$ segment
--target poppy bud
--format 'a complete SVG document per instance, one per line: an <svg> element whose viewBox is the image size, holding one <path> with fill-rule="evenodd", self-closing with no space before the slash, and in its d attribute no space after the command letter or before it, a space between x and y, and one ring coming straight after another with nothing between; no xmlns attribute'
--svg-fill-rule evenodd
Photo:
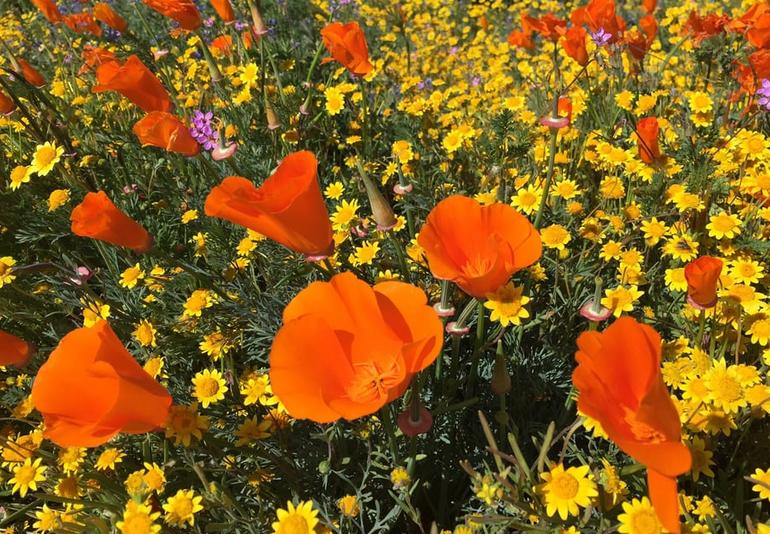
<svg viewBox="0 0 770 534"><path fill-rule="evenodd" d="M502 340L498 340L495 362L491 384L491 388L494 393L498 395L506 395L511 389L511 378L507 370L506 359L503 351Z"/></svg>
<svg viewBox="0 0 770 534"><path fill-rule="evenodd" d="M366 189L372 212L373 217L377 224L377 228L381 231L386 231L391 229L396 225L397 220L391 207L388 202L368 175L364 171L359 165L360 175Z"/></svg>
<svg viewBox="0 0 770 534"><path fill-rule="evenodd" d="M269 102L265 102L265 109L268 129L272 131L273 130L278 129L281 125L280 119L272 106Z"/></svg>
<svg viewBox="0 0 770 534"><path fill-rule="evenodd" d="M688 302L694 307L700 310L710 308L715 306L717 302L717 287L723 266L723 262L717 258L709 256L702 256L685 266L685 276L688 286Z"/></svg>
<svg viewBox="0 0 770 534"><path fill-rule="evenodd" d="M252 17L254 34L259 38L267 34L268 30L264 22L261 12L261 4L260 0L248 0L249 9Z"/></svg>

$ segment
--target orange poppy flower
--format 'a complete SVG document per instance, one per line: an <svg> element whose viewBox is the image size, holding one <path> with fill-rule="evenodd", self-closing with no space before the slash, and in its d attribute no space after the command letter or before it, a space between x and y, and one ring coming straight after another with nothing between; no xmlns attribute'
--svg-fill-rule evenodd
<svg viewBox="0 0 770 534"><path fill-rule="evenodd" d="M544 38L548 39L555 42L566 32L566 20L558 18L552 13L547 13L539 18L530 17L529 15L524 15L522 18L526 17L527 21L527 26L533 31L540 34Z"/></svg>
<svg viewBox="0 0 770 534"><path fill-rule="evenodd" d="M122 33L126 31L128 27L128 25L124 18L116 13L109 4L102 2L94 4L93 10L95 19L103 23L114 30Z"/></svg>
<svg viewBox="0 0 770 534"><path fill-rule="evenodd" d="M696 307L700 309L710 308L715 306L717 302L717 287L723 266L723 262L717 258L709 256L703 256L686 265L684 272L688 287L688 301Z"/></svg>
<svg viewBox="0 0 770 534"><path fill-rule="evenodd" d="M96 74L98 84L92 88L92 92L117 91L146 112L157 111L171 111L172 103L170 97L158 78L146 67L136 55L131 55L122 65L117 61L105 63L98 68Z"/></svg>
<svg viewBox="0 0 770 534"><path fill-rule="evenodd" d="M521 26L521 30L512 30L506 39L510 46L518 48L533 49L535 45L532 38L533 29L531 25L531 18L522 13L520 16Z"/></svg>
<svg viewBox="0 0 770 534"><path fill-rule="evenodd" d="M30 84L38 88L42 87L47 84L45 79L35 68L22 58L15 58L20 67L22 77Z"/></svg>
<svg viewBox="0 0 770 534"><path fill-rule="evenodd" d="M183 30L193 31L199 28L202 24L202 20L199 12L192 0L142 0L146 5L157 12L176 21Z"/></svg>
<svg viewBox="0 0 770 534"><path fill-rule="evenodd" d="M282 244L288 248L311 257L332 255L334 248L334 243L327 209L322 196L317 176L317 161L313 153L306 151L299 151L286 156L272 175L258 188L246 178L235 176L228 177L208 195L204 207L206 215L221 218L256 231Z"/></svg>
<svg viewBox="0 0 770 534"><path fill-rule="evenodd" d="M759 87L759 82L764 79L770 79L770 49L759 49L748 56L748 64L741 63L737 64L733 75L738 81L743 92L750 95L754 95Z"/></svg>
<svg viewBox="0 0 770 534"><path fill-rule="evenodd" d="M103 191L88 193L80 204L74 208L71 214L71 231L76 235L96 239L120 246L126 247L141 253L151 249L154 240L142 226L116 207Z"/></svg>
<svg viewBox="0 0 770 534"><path fill-rule="evenodd" d="M731 21L725 14L718 15L713 13L701 17L696 11L691 11L685 26L686 31L692 36L695 44L699 46L703 40L724 33L726 25Z"/></svg>
<svg viewBox="0 0 770 534"><path fill-rule="evenodd" d="M657 0L642 0L642 7L644 11L648 14L652 14L655 10L657 6Z"/></svg>
<svg viewBox="0 0 770 534"><path fill-rule="evenodd" d="M610 34L609 43L615 43L621 38L625 29L625 23L621 17L616 14L616 9L614 0L590 0L586 5L573 11L571 17L571 21L576 25L587 25L593 33L601 29Z"/></svg>
<svg viewBox="0 0 770 534"><path fill-rule="evenodd" d="M178 153L189 157L197 155L200 149L199 145L190 133L188 128L182 121L172 114L160 111L152 111L134 125L133 131L143 146L154 146L170 152Z"/></svg>
<svg viewBox="0 0 770 534"><path fill-rule="evenodd" d="M580 65L585 67L588 63L589 57L586 46L587 31L582 26L572 26L565 34L562 45L566 53Z"/></svg>
<svg viewBox="0 0 770 534"><path fill-rule="evenodd" d="M425 293L415 286L401 282L389 281L370 286L350 272L335 275L329 282L314 282L298 294L283 311L283 325L275 336L270 353L270 378L273 391L293 417L325 423L343 418L351 420L371 414L403 394L413 375L433 363L442 348L443 338L442 324L433 308L428 306Z"/></svg>
<svg viewBox="0 0 770 534"><path fill-rule="evenodd" d="M625 40L628 45L630 54L638 61L642 61L655 39L658 27L656 19L651 15L646 15L640 19L638 26L642 32L636 31L626 33Z"/></svg>
<svg viewBox="0 0 770 534"><path fill-rule="evenodd" d="M332 57L323 59L322 63L336 60L355 75L365 76L374 68L369 61L367 42L363 31L357 22L352 22L345 24L335 22L327 25L320 31L324 45Z"/></svg>
<svg viewBox="0 0 770 534"><path fill-rule="evenodd" d="M48 21L55 24L62 21L62 16L55 1L56 0L31 0L31 3L36 6Z"/></svg>
<svg viewBox="0 0 770 534"><path fill-rule="evenodd" d="M102 29L97 23L92 13L90 12L84 11L76 14L65 15L63 18L64 24L74 32L80 34L88 33L98 37L102 35Z"/></svg>
<svg viewBox="0 0 770 534"><path fill-rule="evenodd" d="M106 321L100 321L90 328L79 328L66 334L38 372L32 387L32 400L35 407L43 416L45 427L44 435L60 446L94 447L107 442L119 432L139 434L164 426L172 400L167 390L151 377L127 351Z"/></svg>
<svg viewBox="0 0 770 534"><path fill-rule="evenodd" d="M647 164L652 164L661 159L661 154L658 141L659 131L659 124L656 117L649 117L639 120L636 126L636 133L639 157Z"/></svg>
<svg viewBox="0 0 770 534"><path fill-rule="evenodd" d="M79 70L79 74L83 74L106 63L110 62L117 61L116 56L110 51L103 48L89 45L86 45L81 55L84 61L84 65Z"/></svg>
<svg viewBox="0 0 770 534"><path fill-rule="evenodd" d="M12 113L16 108L15 102L8 96L4 92L0 91L0 114L6 115Z"/></svg>
<svg viewBox="0 0 770 534"><path fill-rule="evenodd" d="M429 214L419 233L418 242L424 251L432 274L439 279L452 281L468 294L481 299L507 283L512 274L535 263L540 257L542 246L539 234L529 220L507 204L497 203L486 206L469 197L454 195L439 202Z"/></svg>
<svg viewBox="0 0 770 534"><path fill-rule="evenodd" d="M233 41L232 37L228 35L222 35L211 41L210 47L211 51L212 49L212 53L224 55L229 55L232 53Z"/></svg>
<svg viewBox="0 0 770 534"><path fill-rule="evenodd" d="M27 342L18 337L4 331L0 330L0 366L4 366L13 365L17 367L21 367L25 365L31 356L32 348Z"/></svg>
<svg viewBox="0 0 770 534"><path fill-rule="evenodd" d="M230 0L210 0L212 5L222 20L226 23L233 22L235 19L235 15Z"/></svg>
<svg viewBox="0 0 770 534"><path fill-rule="evenodd" d="M751 44L757 48L764 49L770 48L770 13L765 13L754 21L752 25L746 34L746 38Z"/></svg>
<svg viewBox="0 0 770 534"><path fill-rule="evenodd" d="M730 31L737 32L745 32L753 26L757 20L770 11L770 5L765 1L760 1L755 3L741 16L734 19L728 23L727 27Z"/></svg>
<svg viewBox="0 0 770 534"><path fill-rule="evenodd" d="M670 397L661 375L661 338L653 328L639 323L631 317L621 317L602 332L584 332L578 337L577 366L573 373L573 383L578 391L577 405L580 412L598 421L607 434L622 450L647 467L649 496L661 523L670 532L680 532L676 477L691 468L691 457L688 447L681 442L681 426L678 412Z"/></svg>

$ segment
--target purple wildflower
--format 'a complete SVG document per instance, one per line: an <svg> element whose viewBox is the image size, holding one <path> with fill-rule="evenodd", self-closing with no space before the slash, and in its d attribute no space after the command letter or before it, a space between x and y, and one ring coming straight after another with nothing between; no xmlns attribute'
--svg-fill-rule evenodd
<svg viewBox="0 0 770 534"><path fill-rule="evenodd" d="M604 30L604 28L600 28L597 32L590 32L590 36L597 46L601 47L607 44L612 37L612 35Z"/></svg>
<svg viewBox="0 0 770 534"><path fill-rule="evenodd" d="M761 82L761 87L757 90L758 100L759 105L770 111L770 80L764 78Z"/></svg>
<svg viewBox="0 0 770 534"><path fill-rule="evenodd" d="M213 113L209 111L205 113L197 109L193 115L192 124L189 130L191 134L204 149L209 151L214 149L217 145L219 134L217 130L213 127L212 122L214 118Z"/></svg>

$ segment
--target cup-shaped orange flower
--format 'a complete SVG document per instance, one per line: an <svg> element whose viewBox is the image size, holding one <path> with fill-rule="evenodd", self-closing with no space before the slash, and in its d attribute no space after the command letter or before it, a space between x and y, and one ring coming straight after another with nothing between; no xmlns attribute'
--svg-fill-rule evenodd
<svg viewBox="0 0 770 534"><path fill-rule="evenodd" d="M717 302L717 291L719 280L723 266L723 262L718 258L707 256L703 256L686 265L684 272L688 287L688 301L694 306L700 309L710 308L715 306Z"/></svg>
<svg viewBox="0 0 770 534"><path fill-rule="evenodd" d="M129 248L140 253L145 252L153 246L153 238L141 225L117 208L103 191L88 193L80 204L74 208L71 214L71 231L76 235L104 241L112 244Z"/></svg>
<svg viewBox="0 0 770 534"><path fill-rule="evenodd" d="M4 366L13 365L17 367L21 367L25 365L31 356L32 348L30 344L18 337L4 331L0 330L0 366Z"/></svg>
<svg viewBox="0 0 770 534"><path fill-rule="evenodd" d="M270 354L270 377L273 390L292 416L324 423L344 418L350 420L371 414L402 395L414 374L432 364L442 348L443 338L442 324L422 290L412 285L400 282L384 282L371 286L349 272L336 275L328 282L314 282L298 294L284 310L282 326L274 339Z"/></svg>
<svg viewBox="0 0 770 534"><path fill-rule="evenodd" d="M486 206L469 197L454 195L439 202L429 214L419 233L418 242L424 251L432 274L439 279L452 281L468 294L481 299L507 283L512 274L535 263L541 257L542 245L539 234L529 220L507 204L497 203Z"/></svg>
<svg viewBox="0 0 770 534"><path fill-rule="evenodd" d="M657 117L647 117L638 121L636 127L636 133L639 157L642 161L648 164L653 164L661 159L661 155L658 138L659 136L659 125Z"/></svg>
<svg viewBox="0 0 770 534"><path fill-rule="evenodd" d="M236 176L227 177L209 193L204 206L206 215L221 218L256 231L293 250L311 257L330 256L334 249L333 234L326 206L321 193L317 175L317 161L313 153L306 151L299 151L286 156L272 175L258 188L248 179Z"/></svg>
<svg viewBox="0 0 770 534"><path fill-rule="evenodd" d="M56 0L31 0L32 4L39 9L39 10L49 22L56 24L62 22L62 16L55 1Z"/></svg>
<svg viewBox="0 0 770 534"><path fill-rule="evenodd" d="M323 59L322 64L334 60L345 66L353 75L366 76L373 68L369 60L367 43L363 30L357 22L341 23L335 22L327 25L320 31L324 45L332 57Z"/></svg>
<svg viewBox="0 0 770 534"><path fill-rule="evenodd" d="M192 136L187 126L178 118L172 114L160 111L152 111L134 125L133 131L143 146L154 146L170 152L178 153L187 156L195 156L200 150L199 144Z"/></svg>
<svg viewBox="0 0 770 534"><path fill-rule="evenodd" d="M183 30L193 31L199 28L202 24L202 20L199 12L192 0L143 0L146 5L157 12L177 22Z"/></svg>
<svg viewBox="0 0 770 534"><path fill-rule="evenodd" d="M584 66L588 65L589 57L586 46L587 32L582 26L574 26L566 31L562 44L564 49L568 56L575 60L579 65Z"/></svg>
<svg viewBox="0 0 770 534"><path fill-rule="evenodd" d="M599 422L609 437L625 452L647 467L649 497L661 522L668 531L678 533L680 529L676 477L691 469L691 457L688 447L681 442L681 426L678 412L663 381L661 373L661 338L654 329L629 317L621 317L602 332L585 332L577 339L578 349L575 356L578 365L573 374L573 383L578 391L578 410Z"/></svg>
<svg viewBox="0 0 770 534"><path fill-rule="evenodd" d="M230 0L210 0L212 5L220 17L225 23L229 23L235 21L235 14L232 6Z"/></svg>
<svg viewBox="0 0 770 534"><path fill-rule="evenodd" d="M104 63L97 70L96 75L98 84L92 88L93 92L115 91L121 94L146 112L157 111L170 111L172 107L171 99L160 81L141 61L136 55L131 55L122 65L116 61Z"/></svg>
<svg viewBox="0 0 770 534"><path fill-rule="evenodd" d="M106 321L100 321L90 328L79 328L66 334L38 372L32 387L32 400L35 407L43 416L45 427L44 436L61 446L95 447L104 443L120 432L135 434L149 432L164 425L172 400L167 390L149 375L127 351Z"/></svg>
<svg viewBox="0 0 770 534"><path fill-rule="evenodd" d="M593 33L601 29L610 34L609 43L615 43L621 38L625 28L625 23L621 17L616 14L616 6L614 0L590 0L586 5L574 10L571 16L571 21L576 25L587 25Z"/></svg>
<svg viewBox="0 0 770 534"><path fill-rule="evenodd" d="M95 19L113 29L122 33L126 31L128 27L126 20L114 11L110 5L104 2L101 2L94 4L93 13Z"/></svg>
<svg viewBox="0 0 770 534"><path fill-rule="evenodd" d="M4 92L0 91L0 114L6 115L12 113L16 109L16 105L13 99L6 95Z"/></svg>

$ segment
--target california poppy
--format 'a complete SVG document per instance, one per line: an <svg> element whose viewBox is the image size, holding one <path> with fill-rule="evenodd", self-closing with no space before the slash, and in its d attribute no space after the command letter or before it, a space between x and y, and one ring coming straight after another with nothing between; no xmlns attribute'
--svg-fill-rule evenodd
<svg viewBox="0 0 770 534"><path fill-rule="evenodd" d="M533 31L539 34L544 38L556 42L566 32L566 20L558 18L552 13L547 13L539 18L532 17L526 14L522 18L527 18L527 26Z"/></svg>
<svg viewBox="0 0 770 534"><path fill-rule="evenodd" d="M154 146L170 152L178 153L187 156L194 156L199 153L200 148L198 143L192 136L188 128L182 121L172 114L161 111L152 111L134 125L133 131L143 146Z"/></svg>
<svg viewBox="0 0 770 534"><path fill-rule="evenodd" d="M631 55L638 61L642 61L653 43L657 33L657 22L653 15L646 15L640 19L638 26L641 31L637 30L629 32L625 35L625 40L629 48Z"/></svg>
<svg viewBox="0 0 770 534"><path fill-rule="evenodd" d="M31 0L31 3L36 6L48 21L55 24L62 21L62 16L55 1L56 0Z"/></svg>
<svg viewBox="0 0 770 534"><path fill-rule="evenodd" d="M708 308L715 306L717 302L717 288L723 265L722 260L709 256L703 256L686 265L684 272L688 287L688 301L695 306L701 309Z"/></svg>
<svg viewBox="0 0 770 534"><path fill-rule="evenodd" d="M38 88L42 87L47 84L45 79L35 68L22 58L15 58L20 67L22 77L30 84Z"/></svg>
<svg viewBox="0 0 770 534"><path fill-rule="evenodd" d="M226 23L233 22L235 19L235 15L230 0L210 0L212 5L222 20Z"/></svg>
<svg viewBox="0 0 770 534"><path fill-rule="evenodd" d="M102 29L97 23L92 13L87 11L84 11L79 13L66 15L63 17L63 21L66 26L76 33L81 34L88 33L97 37L102 36Z"/></svg>
<svg viewBox="0 0 770 534"><path fill-rule="evenodd" d="M373 67L369 60L367 42L363 31L357 22L351 22L344 24L336 22L327 25L320 31L324 45L332 57L323 59L322 64L336 59L353 74L363 76L369 73Z"/></svg>
<svg viewBox="0 0 770 534"><path fill-rule="evenodd" d="M659 124L656 117L647 117L638 121L636 128L637 141L639 157L647 164L652 164L661 159L661 154L658 141L659 131Z"/></svg>
<svg viewBox="0 0 770 534"><path fill-rule="evenodd" d="M767 13L770 12L770 5L765 1L758 1L751 5L744 14L730 21L727 26L730 31L743 33L752 27L756 22Z"/></svg>
<svg viewBox="0 0 770 534"><path fill-rule="evenodd" d="M127 351L106 321L100 321L90 328L78 328L65 335L38 372L32 387L32 402L43 417L45 425L44 435L60 446L94 447L107 442L119 432L139 434L164 426L172 400L167 390L151 377Z"/></svg>
<svg viewBox="0 0 770 534"><path fill-rule="evenodd" d="M313 153L304 150L287 155L272 175L258 188L251 181L239 176L227 177L208 194L204 207L206 215L227 220L258 232L282 244L288 248L311 257L332 255L334 243L327 209L322 196L317 176L317 161Z"/></svg>
<svg viewBox="0 0 770 534"><path fill-rule="evenodd" d="M579 65L584 66L588 65L589 58L586 46L587 31L582 26L572 26L565 34L562 45L566 54L576 61Z"/></svg>
<svg viewBox="0 0 770 534"><path fill-rule="evenodd" d="M171 111L172 103L170 97L158 78L146 67L136 55L131 55L122 65L117 61L105 63L98 68L96 74L98 84L92 88L93 92L115 91L123 95L146 112L157 111Z"/></svg>
<svg viewBox="0 0 770 534"><path fill-rule="evenodd" d="M4 331L0 330L0 366L4 366L13 365L17 367L23 367L27 362L32 352L30 344L18 337Z"/></svg>
<svg viewBox="0 0 770 534"><path fill-rule="evenodd" d="M535 45L532 38L533 29L531 25L531 18L522 13L520 16L521 24L521 30L514 30L509 33L507 40L510 46L515 47L529 49L533 49Z"/></svg>
<svg viewBox="0 0 770 534"><path fill-rule="evenodd" d="M89 192L81 203L72 210L71 217L71 231L76 235L104 241L112 244L129 248L141 253L150 249L153 244L153 240L149 233L138 223L116 207L103 191L96 192Z"/></svg>
<svg viewBox="0 0 770 534"><path fill-rule="evenodd" d="M86 45L81 55L84 61L84 65L79 70L79 74L82 74L105 63L116 61L118 61L114 54L110 51L101 47Z"/></svg>
<svg viewBox="0 0 770 534"><path fill-rule="evenodd" d="M649 496L661 523L670 532L680 533L678 498L676 477L690 469L691 459L688 447L681 442L681 426L678 412L670 397L661 375L661 338L653 328L639 323L631 317L621 317L601 333L595 331L582 333L577 340L578 350L575 357L578 365L573 374L573 383L578 391L577 407L580 412L598 421L607 434L622 450L647 467Z"/></svg>
<svg viewBox="0 0 770 534"><path fill-rule="evenodd" d="M199 12L192 0L143 0L146 5L157 12L176 21L183 30L193 31L199 28L202 24L202 20Z"/></svg>
<svg viewBox="0 0 770 534"><path fill-rule="evenodd" d="M749 42L750 43L757 48L765 49L770 48L770 13L766 13L756 19L746 33L746 37Z"/></svg>
<svg viewBox="0 0 770 534"><path fill-rule="evenodd" d="M644 11L648 14L652 14L655 10L657 6L657 0L642 0L642 7Z"/></svg>
<svg viewBox="0 0 770 534"><path fill-rule="evenodd" d="M713 13L702 16L693 10L690 13L685 26L686 31L692 36L695 44L699 46L703 40L724 33L726 25L731 21L726 15Z"/></svg>
<svg viewBox="0 0 770 534"><path fill-rule="evenodd" d="M431 271L436 278L454 282L465 292L480 299L507 283L513 273L531 265L540 258L542 246L539 234L529 220L507 204L500 203L484 206L474 199L457 194L440 201L429 214L419 234L418 242L424 251Z"/></svg>
<svg viewBox="0 0 770 534"><path fill-rule="evenodd" d="M743 92L750 95L754 95L760 86L760 81L764 79L770 79L770 49L759 49L748 56L748 64L741 63L737 64L733 75L738 81Z"/></svg>
<svg viewBox="0 0 770 534"><path fill-rule="evenodd" d="M109 4L102 2L94 4L93 12L95 19L103 23L114 30L122 33L126 31L128 27L128 25L124 18L115 12Z"/></svg>
<svg viewBox="0 0 770 534"><path fill-rule="evenodd" d="M227 55L232 54L233 41L232 37L228 35L222 35L212 40L210 47L212 49L212 53Z"/></svg>
<svg viewBox="0 0 770 534"><path fill-rule="evenodd" d="M16 105L14 101L8 96L4 92L0 91L0 114L6 115L12 113L16 109Z"/></svg>
<svg viewBox="0 0 770 534"><path fill-rule="evenodd" d="M616 14L616 9L614 0L590 0L586 5L575 10L571 16L571 21L576 25L587 25L593 33L602 30L610 35L609 43L615 43L621 38L625 28L625 23L621 17Z"/></svg>
<svg viewBox="0 0 770 534"><path fill-rule="evenodd" d="M403 394L413 375L433 363L442 348L443 331L441 322L421 289L402 282L388 281L371 286L348 272L336 275L328 282L314 282L298 294L283 311L283 325L275 336L270 353L270 378L273 391L293 417L325 423L344 418L350 420L371 414Z"/></svg>

